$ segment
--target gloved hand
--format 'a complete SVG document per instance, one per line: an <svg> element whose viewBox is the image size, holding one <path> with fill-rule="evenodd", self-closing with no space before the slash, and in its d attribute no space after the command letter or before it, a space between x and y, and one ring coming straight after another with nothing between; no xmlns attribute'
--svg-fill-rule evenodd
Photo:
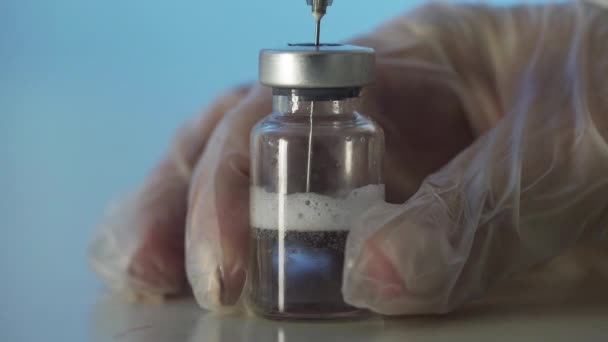
<svg viewBox="0 0 608 342"><path fill-rule="evenodd" d="M608 10L589 4L574 3L498 9L484 6L431 5L398 18L352 43L374 47L379 55L377 85L367 90L365 111L385 128L387 150L385 176L388 201L395 204L380 203L358 218L348 238L345 261L343 293L347 302L385 314L444 313L482 294L496 282L564 251L568 247L585 240L606 238L608 230L608 110ZM184 267L184 226L187 276L192 290L202 307L217 310L238 304L246 277L248 250L248 134L253 124L270 111L270 92L256 86L231 92L180 134L169 154L152 173L140 192L118 214L117 219L103 225L91 249L92 264L111 286L139 294L172 295L187 289Z"/></svg>

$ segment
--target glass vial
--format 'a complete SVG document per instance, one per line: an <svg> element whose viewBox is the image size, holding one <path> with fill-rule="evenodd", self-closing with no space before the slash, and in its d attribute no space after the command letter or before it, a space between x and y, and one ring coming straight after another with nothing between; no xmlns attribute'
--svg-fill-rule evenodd
<svg viewBox="0 0 608 342"><path fill-rule="evenodd" d="M261 82L273 86L273 112L256 125L251 134L252 175L250 199L251 253L248 283L248 304L257 314L278 319L330 319L359 317L367 312L344 303L341 293L345 243L354 217L372 204L385 199L381 168L384 151L384 136L381 128L369 118L356 111L361 87L371 81L373 66L373 52L367 48L337 46L318 48L302 47L286 50L285 55L296 55L292 62L307 53L308 63L279 63L284 73L268 73L279 66L272 65L278 60L268 62L263 50L261 56ZM316 63L316 68L325 67L322 60L334 58L337 50L344 67L354 63L365 70L350 68L350 80L338 69L319 77L314 77L316 69L309 70ZM290 72L310 78L296 84L294 79L285 80ZM311 56L319 58L310 64Z"/></svg>

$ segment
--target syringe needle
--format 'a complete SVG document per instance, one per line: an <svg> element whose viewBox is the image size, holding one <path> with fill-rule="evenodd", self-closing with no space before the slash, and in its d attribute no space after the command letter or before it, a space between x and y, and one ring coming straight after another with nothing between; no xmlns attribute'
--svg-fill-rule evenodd
<svg viewBox="0 0 608 342"><path fill-rule="evenodd" d="M315 37L315 46L319 46L320 44L320 30L321 20L319 19L320 20L316 20Z"/></svg>
<svg viewBox="0 0 608 342"><path fill-rule="evenodd" d="M307 0L307 4L311 6L313 15L315 19L315 25L316 23L315 32L315 46L320 46L320 32L321 20L326 13L327 7L332 5L333 0Z"/></svg>

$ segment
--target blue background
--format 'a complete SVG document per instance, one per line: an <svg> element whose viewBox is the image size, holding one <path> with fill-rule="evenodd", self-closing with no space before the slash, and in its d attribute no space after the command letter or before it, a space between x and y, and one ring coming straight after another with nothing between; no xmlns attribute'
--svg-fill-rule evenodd
<svg viewBox="0 0 608 342"><path fill-rule="evenodd" d="M0 0L0 224L2 235L0 254L0 293L3 299L0 314L0 340L10 341L27 337L29 331L19 324L33 316L71 323L96 298L82 288L97 289L100 285L86 268L86 246L106 203L116 195L133 188L165 150L176 127L187 118L203 108L220 92L235 84L256 79L258 49L287 43L313 40L313 20L303 0L246 1L74 0ZM339 41L364 31L420 2L388 0L336 0L323 24L323 41ZM49 329L51 340L60 340L62 333L53 330L53 324L38 324L37 329ZM53 296L42 298L37 295L42 285ZM63 314L55 314L58 306L64 307Z"/></svg>

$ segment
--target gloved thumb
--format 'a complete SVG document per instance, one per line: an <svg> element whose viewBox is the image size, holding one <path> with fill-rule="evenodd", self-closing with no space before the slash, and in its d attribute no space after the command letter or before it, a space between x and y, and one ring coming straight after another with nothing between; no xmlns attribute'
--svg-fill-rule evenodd
<svg viewBox="0 0 608 342"><path fill-rule="evenodd" d="M608 165L608 147L601 136L591 134L577 137L563 132L553 132L559 142L542 144L539 140L550 138L546 136L513 136L511 143L527 147L517 152L501 136L509 122L502 126L474 145L446 167L426 180L416 194L403 205L382 204L372 208L355 223L346 247L343 292L346 301L358 307L366 307L383 314L445 313L452 310L464 302L479 297L495 282L560 253L580 240L606 238L608 231L608 180L605 175ZM570 139L570 145L561 144Z"/></svg>
<svg viewBox="0 0 608 342"><path fill-rule="evenodd" d="M585 46L575 45L559 54L553 49L538 48L511 103L505 100L504 112L509 113L491 130L439 171L427 178L417 192L403 205L379 204L355 220L346 245L343 289L343 296L348 303L384 314L444 313L482 295L491 286L502 279L561 253L579 241L608 238L608 130L607 103L601 100L602 82L598 76L586 74L581 68L583 55L571 51L585 51ZM605 68L604 55L593 55L590 65Z"/></svg>

